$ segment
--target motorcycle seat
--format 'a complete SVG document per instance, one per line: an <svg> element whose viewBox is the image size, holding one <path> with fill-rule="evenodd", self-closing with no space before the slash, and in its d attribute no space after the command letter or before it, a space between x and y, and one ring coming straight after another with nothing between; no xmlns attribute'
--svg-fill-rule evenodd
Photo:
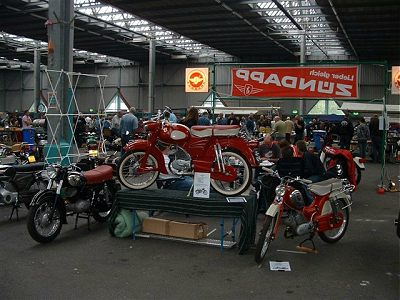
<svg viewBox="0 0 400 300"><path fill-rule="evenodd" d="M332 178L330 179L315 183L309 185L310 190L314 193L320 196L326 195L327 194L334 190L340 189L342 186L342 181L336 178Z"/></svg>
<svg viewBox="0 0 400 300"><path fill-rule="evenodd" d="M11 166L17 173L26 172L33 172L43 170L45 167L45 163L41 162L38 163L21 165L17 165Z"/></svg>
<svg viewBox="0 0 400 300"><path fill-rule="evenodd" d="M239 133L240 127L239 125L217 125L213 126L213 135L216 136L235 136Z"/></svg>
<svg viewBox="0 0 400 300"><path fill-rule="evenodd" d="M213 126L205 126L195 125L197 126L192 126L190 130L191 134L194 136L202 138L204 137L208 137L212 136L213 130Z"/></svg>
<svg viewBox="0 0 400 300"><path fill-rule="evenodd" d="M221 136L234 136L238 134L240 129L240 125L221 125L205 126L201 126L197 125L191 127L191 133L193 136L200 137Z"/></svg>
<svg viewBox="0 0 400 300"><path fill-rule="evenodd" d="M103 183L112 179L113 177L113 169L111 166L105 165L101 165L92 170L84 172L84 176L88 185L91 185Z"/></svg>

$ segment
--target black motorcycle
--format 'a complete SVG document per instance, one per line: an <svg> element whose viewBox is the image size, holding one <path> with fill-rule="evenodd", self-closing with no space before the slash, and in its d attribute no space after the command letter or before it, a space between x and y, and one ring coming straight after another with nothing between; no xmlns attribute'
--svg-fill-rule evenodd
<svg viewBox="0 0 400 300"><path fill-rule="evenodd" d="M12 210L9 219L10 221L15 211L18 221L18 209L22 203L29 209L29 205L32 198L40 189L45 189L48 183L48 178L44 169L45 165L44 163L38 163L34 164L18 165L0 167L0 203L7 205L12 205Z"/></svg>
<svg viewBox="0 0 400 300"><path fill-rule="evenodd" d="M41 243L45 243L50 242L56 238L60 232L63 224L67 224L67 214L76 214L75 225L76 229L78 218L83 218L87 219L89 227L91 217L101 223L105 222L109 216L116 192L120 189L120 185L113 179L113 171L112 167L105 165L99 166L92 170L82 172L80 168L75 165L66 166L54 165L47 168L47 173L50 179L48 187L46 190L38 192L32 199L28 216L27 226L29 233L34 240Z"/></svg>

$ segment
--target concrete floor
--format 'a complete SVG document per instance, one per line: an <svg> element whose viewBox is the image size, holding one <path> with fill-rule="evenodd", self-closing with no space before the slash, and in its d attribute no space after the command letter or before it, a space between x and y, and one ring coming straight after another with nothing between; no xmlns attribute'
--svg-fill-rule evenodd
<svg viewBox="0 0 400 300"><path fill-rule="evenodd" d="M72 224L65 226L57 240L47 245L40 245L31 239L26 228L26 210L22 208L20 221L7 222L9 208L0 207L0 299L185 299L395 299L399 299L399 239L396 235L393 222L399 210L399 193L376 194L376 188L379 181L380 165L368 164L358 191L354 193L354 202L348 232L339 243L330 246L319 239L315 239L319 254L302 254L281 252L276 250L294 250L300 239L284 240L282 233L272 245L264 266L259 269L255 263L253 249L244 255L238 255L237 249L221 251L217 248L190 245L176 242L147 239L133 240L112 238L109 234L106 225L93 224L91 233L87 231L85 222L81 221L79 230L73 230ZM274 272L269 270L269 260L290 262L292 272ZM399 165L388 165L388 175L396 180L399 173Z"/></svg>

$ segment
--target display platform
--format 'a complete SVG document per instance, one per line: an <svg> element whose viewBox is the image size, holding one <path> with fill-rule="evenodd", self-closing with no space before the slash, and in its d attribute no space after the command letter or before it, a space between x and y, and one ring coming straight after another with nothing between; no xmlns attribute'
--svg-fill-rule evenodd
<svg viewBox="0 0 400 300"><path fill-rule="evenodd" d="M233 202L228 202L225 196L215 193L211 193L209 199L189 197L187 195L187 191L183 191L156 189L148 189L144 190L122 190L117 192L115 201L112 210L109 223L109 232L113 235L113 222L118 213L119 209L141 210L160 211L181 214L209 217L230 218L239 218L241 222L241 226L238 244L239 254L245 253L254 242L255 238L257 205L255 195L245 196L246 202L239 203Z"/></svg>

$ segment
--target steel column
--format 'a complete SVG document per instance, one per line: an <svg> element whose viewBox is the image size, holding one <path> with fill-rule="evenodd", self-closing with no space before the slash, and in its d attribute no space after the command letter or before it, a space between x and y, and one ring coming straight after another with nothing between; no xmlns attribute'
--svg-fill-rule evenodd
<svg viewBox="0 0 400 300"><path fill-rule="evenodd" d="M53 0L49 2L47 27L48 33L48 70L52 70L69 72L73 72L73 56L74 20L74 0ZM54 131L60 121L59 130L54 133L56 143L60 145L64 143L68 145L73 134L69 127L68 122L72 122L72 118L71 114L75 112L76 107L71 107L68 112L69 105L72 100L72 92L69 86L68 78L66 74L62 74L58 85L55 91L58 102L61 109L55 108L49 108L48 114L60 114L60 109L62 114L70 116L67 117L49 116L48 121ZM60 75L55 72L49 72L49 76L54 86ZM49 132L48 137L50 142L52 139L51 132ZM52 152L56 151L56 148L49 151ZM50 85L48 90L52 91ZM72 150L68 148L68 153Z"/></svg>
<svg viewBox="0 0 400 300"><path fill-rule="evenodd" d="M34 80L34 94L33 92L34 98L34 104L35 112L39 112L38 107L39 109L41 94L41 84L40 65L40 50L35 48L34 53L34 74L33 72Z"/></svg>
<svg viewBox="0 0 400 300"><path fill-rule="evenodd" d="M306 62L306 33L304 30L302 36L301 34L300 52L300 63L303 64ZM304 113L304 102L301 98L301 100L299 100L299 115L303 115Z"/></svg>
<svg viewBox="0 0 400 300"><path fill-rule="evenodd" d="M149 44L149 76L148 97L148 111L151 115L153 113L154 99L154 89L155 69L155 58L156 60L155 53L156 47L154 39L150 39Z"/></svg>

